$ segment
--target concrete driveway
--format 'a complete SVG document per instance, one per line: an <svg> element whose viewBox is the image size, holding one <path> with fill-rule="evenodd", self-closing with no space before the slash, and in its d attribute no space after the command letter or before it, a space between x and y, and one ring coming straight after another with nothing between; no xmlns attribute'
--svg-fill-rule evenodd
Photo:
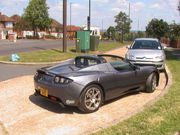
<svg viewBox="0 0 180 135"><path fill-rule="evenodd" d="M33 80L33 76L24 76L2 82L0 82L0 96L1 94L0 103L0 121L2 122L5 129L9 135L76 135L89 134L95 131L111 125L113 125L129 117L143 109L146 105L152 102L164 92L163 89L165 85L165 75L161 74L160 86L155 92L150 94L146 93L136 93L122 97L107 103L103 106L97 112L89 114L82 114L78 109L70 107L66 108L62 108L57 104L52 103L40 97L36 97L33 95L34 91ZM108 53L115 54L124 55L126 48L121 48Z"/></svg>
<svg viewBox="0 0 180 135"><path fill-rule="evenodd" d="M112 101L106 104L100 108L97 112L89 114L82 114L78 109L70 107L66 108L61 108L60 105L52 103L48 101L43 98L34 96L33 76L25 76L6 81L0 83L0 96L1 94L0 103L0 119L3 123L5 128L10 135L77 135L88 134L105 127L116 123L126 118L138 110L141 110L143 106L150 102L161 94L164 84L162 78L160 86L155 92L150 94L146 93L137 93L125 96ZM163 73L160 77L163 78Z"/></svg>

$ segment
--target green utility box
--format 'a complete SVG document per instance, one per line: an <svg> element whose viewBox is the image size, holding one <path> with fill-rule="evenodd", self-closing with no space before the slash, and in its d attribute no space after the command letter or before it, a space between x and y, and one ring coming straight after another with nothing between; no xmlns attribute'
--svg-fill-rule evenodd
<svg viewBox="0 0 180 135"><path fill-rule="evenodd" d="M81 52L81 48L80 39L78 37L76 40L76 52Z"/></svg>
<svg viewBox="0 0 180 135"><path fill-rule="evenodd" d="M93 36L95 35L91 36L90 37L90 50L93 51L97 51L98 50L99 42L99 38L101 37L97 36Z"/></svg>
<svg viewBox="0 0 180 135"><path fill-rule="evenodd" d="M90 47L90 31L77 31L76 37L78 41L79 39L80 41L80 50L84 52L85 52L89 51ZM76 42L77 44L77 41Z"/></svg>

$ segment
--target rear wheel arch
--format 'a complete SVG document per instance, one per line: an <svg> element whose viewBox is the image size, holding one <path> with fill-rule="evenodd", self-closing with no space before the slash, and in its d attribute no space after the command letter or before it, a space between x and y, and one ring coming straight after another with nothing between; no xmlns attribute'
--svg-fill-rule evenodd
<svg viewBox="0 0 180 135"><path fill-rule="evenodd" d="M83 88L83 90L81 92L80 96L81 96L83 92L88 86L92 85L96 85L100 87L103 93L103 103L105 99L105 93L104 88L100 83L96 82L92 82L88 84Z"/></svg>
<svg viewBox="0 0 180 135"><path fill-rule="evenodd" d="M79 98L79 103L77 107L80 108L78 109L86 113L90 113L98 110L104 100L104 92L102 88L102 86L101 86L97 83L91 83L87 85L86 86L82 91ZM95 94L91 95L92 93L91 94L92 89L93 91L97 91L97 93L98 95ZM90 99L87 99L88 98Z"/></svg>

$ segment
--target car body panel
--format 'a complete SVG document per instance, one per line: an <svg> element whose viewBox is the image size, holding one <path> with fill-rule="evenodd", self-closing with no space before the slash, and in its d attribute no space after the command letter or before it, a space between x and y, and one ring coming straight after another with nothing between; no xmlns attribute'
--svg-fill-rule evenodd
<svg viewBox="0 0 180 135"><path fill-rule="evenodd" d="M86 87L92 84L97 84L102 88L104 96L104 101L106 101L122 95L125 93L130 92L134 90L142 90L145 88L145 84L148 76L153 72L157 72L156 68L151 66L143 67L138 67L133 65L129 63L124 62L123 64L128 67L128 70L124 70L120 71L116 69L111 63L102 58L103 56L112 57L113 59L118 58L121 60L125 60L121 57L110 55L102 55L100 56L78 56L81 58L95 59L99 59L100 63L95 65L82 67L76 67L75 63L76 57L74 60L70 60L55 66L42 68L36 71L39 73L34 77L34 82L35 86L36 94L40 95L40 89L44 89L48 91L48 97L46 98L56 97L59 101L65 105L74 106L78 106L81 94ZM70 80L68 83L56 83L55 80L56 77L58 77ZM112 63L115 64L119 63Z"/></svg>
<svg viewBox="0 0 180 135"><path fill-rule="evenodd" d="M132 62L133 64L140 65L150 65L155 66L160 70L164 69L165 67L165 56L166 58L163 48L158 40L159 39L149 38L138 38L137 40L136 38L134 42L128 50L126 54L126 60ZM133 46L134 46L136 42L140 42L139 45L142 41L142 45L144 41L145 43L146 41L149 42L156 42L155 46L156 45L158 45L158 46L154 48L156 49L144 49L146 48L138 49L134 49Z"/></svg>

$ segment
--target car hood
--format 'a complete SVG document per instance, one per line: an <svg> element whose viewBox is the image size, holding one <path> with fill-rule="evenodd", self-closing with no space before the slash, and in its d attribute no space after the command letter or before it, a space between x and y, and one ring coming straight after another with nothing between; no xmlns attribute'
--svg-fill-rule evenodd
<svg viewBox="0 0 180 135"><path fill-rule="evenodd" d="M164 58L165 55L163 50L156 50L142 49L129 49L126 56L129 55L134 56L135 61L137 59L152 60L157 60L157 58L155 57L159 56L163 56Z"/></svg>

